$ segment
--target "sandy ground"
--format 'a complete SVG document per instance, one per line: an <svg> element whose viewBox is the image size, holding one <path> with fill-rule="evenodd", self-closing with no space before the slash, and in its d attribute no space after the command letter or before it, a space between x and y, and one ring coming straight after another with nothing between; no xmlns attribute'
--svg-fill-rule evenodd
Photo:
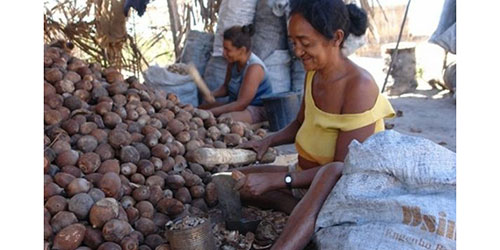
<svg viewBox="0 0 500 250"><path fill-rule="evenodd" d="M401 133L416 136L420 136L431 140L455 152L456 152L456 105L451 93L447 90L437 89L426 82L432 79L442 80L442 68L444 56L444 51L439 46L423 42L416 46L416 57L417 67L422 72L420 77L417 79L418 83L417 89L411 93L404 94L400 96L390 96L389 99L395 111L402 111L402 116L386 121L386 124L393 124L395 130ZM353 61L370 72L381 89L387 74L382 71L385 65L383 58L373 58L350 56ZM454 60L453 55L448 55L448 62Z"/></svg>
<svg viewBox="0 0 500 250"><path fill-rule="evenodd" d="M422 95L414 95L390 99L394 109L402 112L402 116L386 121L387 125L394 125L393 129L401 133L416 136L420 136L431 140L455 152L456 152L456 106L453 98L449 97L433 99L434 95L430 96Z"/></svg>
<svg viewBox="0 0 500 250"><path fill-rule="evenodd" d="M451 150L456 152L456 107L455 100L452 95L448 90L444 90L433 87L426 82L430 79L440 79L444 53L439 47L426 44L422 44L417 47L417 55L416 55L418 67L423 70L423 74L418 80L418 86L415 91L398 96L392 96L388 97L394 109L400 115L392 119L386 120L386 126L404 134L426 138ZM381 90L386 74L381 70L385 67L383 58L373 58L350 56L351 60L369 71L373 76ZM295 148L293 144L277 146L279 156L274 164L282 165L295 161L297 156Z"/></svg>

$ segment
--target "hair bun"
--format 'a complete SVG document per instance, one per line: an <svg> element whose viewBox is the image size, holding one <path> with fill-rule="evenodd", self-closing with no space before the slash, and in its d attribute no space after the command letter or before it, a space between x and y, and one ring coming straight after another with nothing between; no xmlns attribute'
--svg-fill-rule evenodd
<svg viewBox="0 0 500 250"><path fill-rule="evenodd" d="M350 21L350 25L349 32L357 36L361 36L361 35L365 34L366 30L368 26L368 21L366 11L358 7L357 5L353 4L348 4L346 5L349 15Z"/></svg>
<svg viewBox="0 0 500 250"><path fill-rule="evenodd" d="M249 34L251 36L255 33L255 29L253 24L250 24L242 26L242 32L246 34Z"/></svg>

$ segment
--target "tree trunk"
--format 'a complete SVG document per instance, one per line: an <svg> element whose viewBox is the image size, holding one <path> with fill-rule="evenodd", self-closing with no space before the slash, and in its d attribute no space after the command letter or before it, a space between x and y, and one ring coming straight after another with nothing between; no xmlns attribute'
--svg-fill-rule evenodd
<svg viewBox="0 0 500 250"><path fill-rule="evenodd" d="M181 51L179 46L181 41L182 36L180 33L181 29L180 20L178 12L178 7L177 0L167 0L168 4L169 11L170 25L173 39L174 43L174 49L176 60L180 57Z"/></svg>

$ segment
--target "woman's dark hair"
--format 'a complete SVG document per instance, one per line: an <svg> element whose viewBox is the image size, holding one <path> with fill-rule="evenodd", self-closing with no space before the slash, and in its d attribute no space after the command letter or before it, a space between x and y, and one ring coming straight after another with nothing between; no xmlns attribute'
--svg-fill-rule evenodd
<svg viewBox="0 0 500 250"><path fill-rule="evenodd" d="M230 40L235 47L238 48L245 47L249 50L251 50L251 36L255 33L255 29L252 23L247 25L241 26L234 26L224 31L223 36L224 40Z"/></svg>
<svg viewBox="0 0 500 250"><path fill-rule="evenodd" d="M354 4L345 5L342 0L290 0L290 15L295 14L301 14L313 27L315 29L328 39L334 39L334 32L339 29L343 31L345 35L340 47L351 33L357 36L363 35L366 31L368 24L366 12L358 7Z"/></svg>

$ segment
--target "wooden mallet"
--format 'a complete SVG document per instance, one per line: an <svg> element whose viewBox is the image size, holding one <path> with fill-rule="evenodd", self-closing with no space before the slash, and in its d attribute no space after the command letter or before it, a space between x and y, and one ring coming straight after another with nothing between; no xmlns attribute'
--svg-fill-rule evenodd
<svg viewBox="0 0 500 250"><path fill-rule="evenodd" d="M202 94L205 101L209 103L214 103L215 99L211 92L197 70L193 63L189 63L187 66L187 70L189 74L192 78L195 83Z"/></svg>

